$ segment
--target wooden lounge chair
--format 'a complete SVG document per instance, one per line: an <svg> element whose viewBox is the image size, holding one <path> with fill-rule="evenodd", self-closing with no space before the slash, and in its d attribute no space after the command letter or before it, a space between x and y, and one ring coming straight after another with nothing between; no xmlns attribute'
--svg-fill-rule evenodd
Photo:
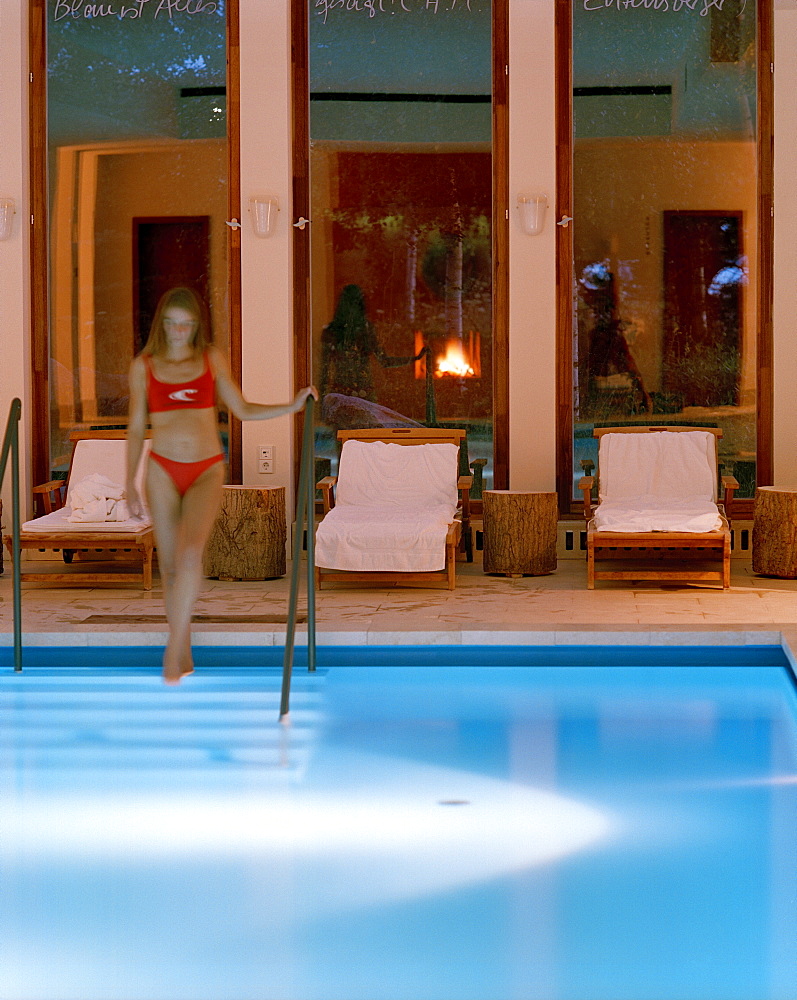
<svg viewBox="0 0 797 1000"><path fill-rule="evenodd" d="M67 506L70 488L94 473L101 474L116 484L124 484L126 472L126 443L123 431L77 431L70 435L73 449L66 481L53 481L33 488L34 496L41 499L45 514L21 525L20 550L61 550L64 562L72 563L74 556L89 555L80 571L27 571L20 575L23 582L45 582L56 585L92 586L99 583L129 584L136 583L145 590L152 589L152 568L154 549L154 536L150 520L75 522L67 520L72 510ZM128 571L99 570L96 558L100 554L112 562L134 563L136 568ZM5 535L5 545L13 557L13 542L10 535ZM143 460L139 472L139 480L143 478Z"/></svg>
<svg viewBox="0 0 797 1000"><path fill-rule="evenodd" d="M324 518L320 523L316 538L316 581L319 588L323 582L352 582L372 584L427 585L443 581L451 591L455 588L457 551L465 533L470 534L469 494L473 477L458 475L459 461L458 450L465 438L465 431L436 428L380 428L338 431L342 446L339 477L325 477L317 485L322 492Z"/></svg>
<svg viewBox="0 0 797 1000"><path fill-rule="evenodd" d="M596 428L593 433L599 440L598 479L601 504L592 505L593 476L584 477L578 482L584 498L584 513L587 524L587 587L594 590L595 580L639 580L719 583L725 590L730 584L731 533L729 520L734 492L739 486L732 476L722 476L723 505L717 505L718 462L716 445L723 432L718 428L635 426ZM598 561L607 565L605 569L595 568Z"/></svg>

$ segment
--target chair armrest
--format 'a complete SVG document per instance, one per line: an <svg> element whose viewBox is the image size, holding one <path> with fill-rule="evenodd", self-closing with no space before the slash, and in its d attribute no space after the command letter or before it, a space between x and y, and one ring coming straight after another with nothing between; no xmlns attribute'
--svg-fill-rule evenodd
<svg viewBox="0 0 797 1000"><path fill-rule="evenodd" d="M735 477L729 475L721 477L721 482L723 494L723 506L726 518L730 523L731 517L731 509L734 498L734 491L739 489L739 483Z"/></svg>
<svg viewBox="0 0 797 1000"><path fill-rule="evenodd" d="M462 476L458 478L457 488L460 495L460 504L462 512L462 520L466 525L469 521L470 515L470 491L473 481L473 476Z"/></svg>
<svg viewBox="0 0 797 1000"><path fill-rule="evenodd" d="M56 480L33 487L32 492L34 495L34 508L37 495L41 495L45 513L50 513L64 506L64 490L66 484L64 480Z"/></svg>
<svg viewBox="0 0 797 1000"><path fill-rule="evenodd" d="M459 543L462 533L462 522L458 520L454 520L448 527L446 537L446 544L455 546Z"/></svg>
<svg viewBox="0 0 797 1000"><path fill-rule="evenodd" d="M322 491L323 513L326 514L335 506L334 487L337 482L337 477L333 476L327 476L322 479L316 484L316 488Z"/></svg>
<svg viewBox="0 0 797 1000"><path fill-rule="evenodd" d="M579 490L582 491L584 502L584 514L586 522L591 520L593 511L591 494L594 484L594 476L585 476L580 479L578 485Z"/></svg>

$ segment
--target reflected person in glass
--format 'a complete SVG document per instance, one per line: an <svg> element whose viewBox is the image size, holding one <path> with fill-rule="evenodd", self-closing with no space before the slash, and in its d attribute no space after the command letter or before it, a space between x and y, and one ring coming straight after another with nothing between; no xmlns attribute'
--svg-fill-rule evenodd
<svg viewBox="0 0 797 1000"><path fill-rule="evenodd" d="M365 293L358 284L347 284L340 292L332 320L324 327L321 336L321 391L324 421L334 428L403 425L410 425L418 423L378 404L371 369L371 359L375 358L382 368L395 368L408 365L423 358L427 348L415 355L389 356L380 344L374 325L367 316Z"/></svg>
<svg viewBox="0 0 797 1000"><path fill-rule="evenodd" d="M193 670L191 646L191 616L201 588L204 549L219 509L225 477L225 458L218 429L217 399L241 420L262 420L298 412L310 395L318 398L314 387L303 388L290 403L271 405L248 402L232 377L226 357L210 343L206 309L190 288L174 288L163 295L157 307L149 337L141 353L134 358L129 369L130 403L127 437L127 496L132 515L141 517L144 508L135 483L148 422L151 426L152 446L145 477L146 495L154 526L169 634L163 661L163 676L168 683L177 683Z"/></svg>
<svg viewBox="0 0 797 1000"><path fill-rule="evenodd" d="M592 326L589 333L588 371L592 413L593 418L610 416L617 406L609 403L607 412L596 411L598 407L596 400L603 391L611 401L615 397L627 397L624 408L633 413L643 410L652 414L652 399L645 386L642 374L629 347L624 331L625 325L618 315L615 278L607 263L600 261L589 264L583 269L579 282L582 297L592 316Z"/></svg>

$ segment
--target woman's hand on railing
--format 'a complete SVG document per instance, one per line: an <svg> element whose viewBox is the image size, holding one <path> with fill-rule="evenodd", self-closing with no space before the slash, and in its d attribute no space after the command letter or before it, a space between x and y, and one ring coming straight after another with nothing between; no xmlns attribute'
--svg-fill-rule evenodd
<svg viewBox="0 0 797 1000"><path fill-rule="evenodd" d="M308 399L312 398L317 402L319 399L319 393L315 386L311 385L300 390L297 394L293 402L293 410L296 412L303 409Z"/></svg>

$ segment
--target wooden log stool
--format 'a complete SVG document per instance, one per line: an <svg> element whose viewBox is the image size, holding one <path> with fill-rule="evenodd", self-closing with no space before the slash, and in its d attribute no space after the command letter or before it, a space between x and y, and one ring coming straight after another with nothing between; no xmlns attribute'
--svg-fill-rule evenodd
<svg viewBox="0 0 797 1000"><path fill-rule="evenodd" d="M784 487L765 486L756 488L752 548L752 571L760 575L791 579L797 578L797 487Z"/></svg>
<svg viewBox="0 0 797 1000"><path fill-rule="evenodd" d="M206 548L203 567L205 576L227 581L256 581L284 576L286 572L286 512L284 487L266 488L229 485L224 487L221 507Z"/></svg>
<svg viewBox="0 0 797 1000"><path fill-rule="evenodd" d="M484 535L483 568L485 573L502 574L514 577L526 575L545 575L553 572L557 566L556 546L558 514L557 495L553 492L525 492L506 490L484 490L483 495L483 531Z"/></svg>

